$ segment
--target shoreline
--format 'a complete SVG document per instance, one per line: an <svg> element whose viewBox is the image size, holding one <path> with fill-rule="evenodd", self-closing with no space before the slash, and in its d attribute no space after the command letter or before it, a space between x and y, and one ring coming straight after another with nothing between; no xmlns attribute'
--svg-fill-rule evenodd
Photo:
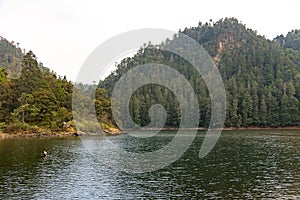
<svg viewBox="0 0 300 200"><path fill-rule="evenodd" d="M290 127L249 127L233 128L223 128L223 130L300 130L300 126L292 126Z"/></svg>
<svg viewBox="0 0 300 200"><path fill-rule="evenodd" d="M6 133L0 132L0 139L11 138L54 138L73 137L86 136L91 135L95 135L95 133L91 133L75 131L48 132L42 131L43 132L29 131L18 131L20 132L12 133ZM118 135L123 133L124 132L120 130L115 128L110 128L108 129L103 129L103 135L110 136Z"/></svg>
<svg viewBox="0 0 300 200"><path fill-rule="evenodd" d="M0 135L0 139L11 138L51 138L68 137L75 137L76 135L76 133L74 132L53 132L49 133L43 132L38 133L32 132L26 132L8 133L2 133L1 131Z"/></svg>
<svg viewBox="0 0 300 200"><path fill-rule="evenodd" d="M95 134L91 133L79 132L74 131L70 132L33 132L23 131L25 132L9 133L4 133L0 132L0 139L11 138L52 138L73 137L93 135ZM223 131L257 131L278 130L300 130L300 126L292 126L290 127L242 127L238 128L234 127L226 127L221 130ZM126 129L122 130L114 128L108 130L104 129L103 134L107 136L113 136L122 134L127 132L125 131L159 131L157 130L166 131L176 131L179 129L177 128L161 128L163 129L155 128L146 128ZM207 128L182 128L182 130L188 130L206 131L209 129Z"/></svg>
<svg viewBox="0 0 300 200"><path fill-rule="evenodd" d="M241 128L233 127L225 127L220 130L225 131L231 131L231 130L235 131L242 130L240 131L249 130L247 131L256 130L300 130L300 126L291 126L289 127L239 127ZM173 131L180 130L177 128L140 128L135 128L131 129L124 129L123 131L159 131L157 130L166 131ZM209 128L204 128L200 127L201 128L182 128L182 130L190 130L207 131L208 129Z"/></svg>

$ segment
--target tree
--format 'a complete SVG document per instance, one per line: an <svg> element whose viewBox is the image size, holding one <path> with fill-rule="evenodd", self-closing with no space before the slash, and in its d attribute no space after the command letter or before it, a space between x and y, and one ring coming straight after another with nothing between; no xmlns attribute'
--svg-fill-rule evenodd
<svg viewBox="0 0 300 200"><path fill-rule="evenodd" d="M265 127L266 125L267 127L267 120L268 116L266 115L268 115L267 111L267 107L265 99L265 98L264 94L261 99L260 108L260 122L261 126Z"/></svg>
<svg viewBox="0 0 300 200"><path fill-rule="evenodd" d="M34 97L30 94L28 94L22 93L21 97L18 100L20 104L20 106L14 110L12 114L11 114L13 121L17 122L21 122L23 125L24 127L26 123L31 121L33 120L31 119L36 117L38 113L38 109L34 106L31 104L33 100Z"/></svg>
<svg viewBox="0 0 300 200"><path fill-rule="evenodd" d="M1 85L7 82L8 81L7 78L7 74L5 69L1 68L0 69L0 83Z"/></svg>
<svg viewBox="0 0 300 200"><path fill-rule="evenodd" d="M42 73L38 66L38 63L36 59L37 59L35 55L32 51L29 51L23 58L22 65L22 69L20 78L16 80L16 88L20 95L21 94L23 93L30 94L36 89L43 86L43 85Z"/></svg>

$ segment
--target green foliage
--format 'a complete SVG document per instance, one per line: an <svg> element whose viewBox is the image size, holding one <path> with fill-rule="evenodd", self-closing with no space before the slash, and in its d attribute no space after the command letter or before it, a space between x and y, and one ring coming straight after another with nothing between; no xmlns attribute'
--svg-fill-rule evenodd
<svg viewBox="0 0 300 200"><path fill-rule="evenodd" d="M13 42L10 43L5 39L1 37L0 44L0 118L1 130L11 133L21 131L35 131L39 127L53 131L74 131L72 108L72 102L73 84L64 77L57 78L56 74L52 73L40 63L38 63L37 58L33 52L31 51L23 55L19 47L15 46ZM100 123L93 123L89 121L84 121L79 124L86 128L86 130L92 132L96 131L99 124L104 127L113 127L115 126L110 107L111 104L106 91L103 89L97 89L96 92L95 104L97 116ZM75 95L79 95L78 99L82 109L85 109L93 103L88 101L86 95L91 92L92 86L83 86L88 88L85 93L81 94L75 91Z"/></svg>
<svg viewBox="0 0 300 200"><path fill-rule="evenodd" d="M299 31L292 31L285 37L278 37L272 41L268 40L261 36L257 35L255 31L248 29L234 18L226 18L213 23L213 22L202 24L201 22L197 27L187 28L181 31L199 42L208 52L214 60L223 78L227 93L227 111L226 126L233 127L248 127L255 126L266 127L289 126L300 125L300 113L299 109L300 93L300 51L298 45L299 41ZM207 127L210 120L210 100L207 89L202 79L189 63L175 55L171 53L160 50L163 45L172 42L172 40L166 40L163 44L154 46L149 44L140 49L135 56L122 60L115 71L103 81L99 85L99 87L106 88L110 96L116 82L129 70L139 65L146 63L155 63L164 64L174 68L184 75L190 83L198 97L200 113L200 118L199 125L202 127ZM181 114L179 105L174 95L167 89L161 86L153 84L149 84L142 87L135 91L130 100L130 113L136 124L144 126L149 124L150 120L148 113L151 106L158 103L163 105L167 112L167 116L166 127L179 127ZM286 41L284 46L278 41ZM139 79L144 76L142 73Z"/></svg>
<svg viewBox="0 0 300 200"><path fill-rule="evenodd" d="M4 68L0 68L0 84L5 84L3 83L7 82L7 74L5 69Z"/></svg>
<svg viewBox="0 0 300 200"><path fill-rule="evenodd" d="M19 45L17 42L15 45L14 41L10 42L4 38L0 36L0 68L1 68L5 69L8 75L8 77L15 78L20 74L21 70L22 57L23 57L22 51L19 47Z"/></svg>
<svg viewBox="0 0 300 200"><path fill-rule="evenodd" d="M284 37L283 35L277 36L274 40L280 43L281 46L285 48L290 48L296 50L300 50L300 30L292 30Z"/></svg>
<svg viewBox="0 0 300 200"><path fill-rule="evenodd" d="M0 68L0 103L1 107L0 116L0 123L5 124L5 129L7 132L26 131L37 125L55 131L63 131L65 123L72 120L71 107L71 103L73 86L71 82L67 81L66 79L56 78L56 75L46 70L39 65L33 52L29 51L27 54L22 56L23 60L21 64L21 74L19 78L11 79L7 79L5 71Z"/></svg>
<svg viewBox="0 0 300 200"><path fill-rule="evenodd" d="M84 128L85 131L94 132L98 130L98 126L108 129L116 124L112 115L110 97L116 82L129 70L144 63L155 63L167 65L177 70L187 79L197 95L200 113L185 113L181 110L177 98L169 89L157 84L147 84L137 89L131 97L129 104L130 115L137 125L144 126L150 124L149 109L156 104L161 104L165 109L167 117L165 127L179 127L182 114L188 114L192 118L196 115L200 115L199 127L208 127L211 115L211 104L208 90L203 80L196 70L187 61L172 53L163 51L161 47L171 43L173 39L168 39L160 45L145 44L133 57L123 59L115 71L103 81L99 83L94 99L88 98L95 86L79 84L75 86L64 78L59 77L41 64L37 62L37 58L31 50L25 56L19 47L1 37L0 45L0 126L2 131L11 132L34 130L38 127L42 127L54 131L74 130L73 119L78 113L88 109L91 105L95 105L98 122L83 120L76 122L79 129ZM214 60L223 78L226 90L227 100L227 117L225 123L227 127L249 127L254 126L267 127L290 126L300 125L300 38L299 30L290 31L286 36L279 36L271 41L261 36L257 35L255 31L247 28L236 19L232 18L226 18L218 21L203 24L200 22L197 27L186 28L181 32L196 40L204 47ZM72 93L78 97L76 104L78 110L72 111ZM184 91L184 84L174 80L173 84ZM121 110L116 110L122 123L126 123ZM142 81L145 75L141 74L138 79ZM151 124L157 125L160 121L158 120ZM80 86L85 90L75 90ZM89 117L92 113L84 113ZM185 94L189 99L191 94Z"/></svg>

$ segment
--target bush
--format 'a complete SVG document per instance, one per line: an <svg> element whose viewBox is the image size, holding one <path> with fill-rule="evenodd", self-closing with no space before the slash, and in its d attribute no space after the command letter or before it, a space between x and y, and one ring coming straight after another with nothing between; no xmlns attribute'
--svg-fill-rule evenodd
<svg viewBox="0 0 300 200"><path fill-rule="evenodd" d="M6 132L9 133L15 133L19 131L26 131L30 129L30 125L26 123L16 122L17 123L7 125L6 128Z"/></svg>

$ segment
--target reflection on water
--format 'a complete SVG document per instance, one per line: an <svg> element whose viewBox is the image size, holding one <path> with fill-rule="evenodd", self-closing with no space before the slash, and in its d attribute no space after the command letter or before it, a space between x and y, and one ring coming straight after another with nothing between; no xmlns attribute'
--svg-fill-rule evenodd
<svg viewBox="0 0 300 200"><path fill-rule="evenodd" d="M185 198L189 199L194 197L210 199L219 197L227 199L236 198L250 199L255 198L269 198L300 199L300 131L241 131L224 131L219 141L211 153L203 159L198 158L199 151L205 132L199 132L193 144L180 160L165 168L155 172L140 174L130 174L114 171L97 160L87 152L78 138L34 139L6 139L0 140L0 199L7 199L122 199L153 198L167 199L172 198ZM169 132L165 131L152 138L133 138L126 135L114 137L113 142L130 151L136 152L156 150L171 141L176 132ZM41 156L43 150L47 150L50 155L45 158Z"/></svg>

